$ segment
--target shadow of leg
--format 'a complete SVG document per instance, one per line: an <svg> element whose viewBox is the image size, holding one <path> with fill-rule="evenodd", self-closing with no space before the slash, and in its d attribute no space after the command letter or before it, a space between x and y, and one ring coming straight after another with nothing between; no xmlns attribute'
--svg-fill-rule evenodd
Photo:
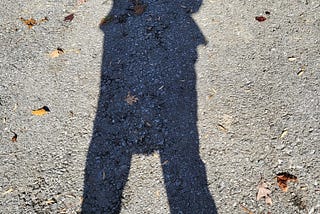
<svg viewBox="0 0 320 214"><path fill-rule="evenodd" d="M208 189L205 166L200 157L195 145L190 145L194 143L187 142L178 143L174 146L161 152L161 163L163 163L163 172L171 213L208 213L212 214L217 213L216 210L215 204Z"/></svg>
<svg viewBox="0 0 320 214"><path fill-rule="evenodd" d="M127 151L119 147L114 147L110 149L101 142L94 140L91 143L88 154L85 178L84 197L82 207L82 213L108 213L113 214L120 213L121 207L121 198L124 187L128 177L130 167L131 155L127 153Z"/></svg>

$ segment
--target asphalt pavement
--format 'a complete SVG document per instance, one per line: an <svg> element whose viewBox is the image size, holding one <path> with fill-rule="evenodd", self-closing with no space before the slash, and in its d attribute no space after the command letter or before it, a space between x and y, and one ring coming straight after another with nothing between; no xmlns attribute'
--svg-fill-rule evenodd
<svg viewBox="0 0 320 214"><path fill-rule="evenodd" d="M0 38L1 42L0 65L0 213L227 213L282 213L320 213L320 97L320 3L316 0L253 1L247 0L226 1L220 0L170 1L164 0L124 1L100 0L47 0L23 1L0 2ZM264 196L257 201L258 192Z"/></svg>

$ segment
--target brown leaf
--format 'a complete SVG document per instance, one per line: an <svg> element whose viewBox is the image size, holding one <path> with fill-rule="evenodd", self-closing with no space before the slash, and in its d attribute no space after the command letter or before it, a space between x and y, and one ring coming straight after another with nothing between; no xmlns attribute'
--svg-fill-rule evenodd
<svg viewBox="0 0 320 214"><path fill-rule="evenodd" d="M64 50L61 48L57 48L57 49L53 51L48 55L52 58L54 58L58 57L64 53Z"/></svg>
<svg viewBox="0 0 320 214"><path fill-rule="evenodd" d="M259 22L262 22L266 20L267 19L263 16L258 16L254 18Z"/></svg>
<svg viewBox="0 0 320 214"><path fill-rule="evenodd" d="M276 175L278 185L282 191L287 192L288 188L287 182L289 181L296 182L298 181L297 177L291 174L286 172L281 172L283 173L278 173L277 176Z"/></svg>
<svg viewBox="0 0 320 214"><path fill-rule="evenodd" d="M32 113L33 115L42 116L48 113L49 112L50 112L49 108L47 106L43 106L43 107L36 110L33 110Z"/></svg>
<svg viewBox="0 0 320 214"><path fill-rule="evenodd" d="M144 13L146 9L147 6L143 4L139 3L133 6L135 7L133 8L134 12L136 15L140 15Z"/></svg>
<svg viewBox="0 0 320 214"><path fill-rule="evenodd" d="M43 18L38 21L38 24L49 21L50 20L46 17Z"/></svg>
<svg viewBox="0 0 320 214"><path fill-rule="evenodd" d="M33 26L34 26L44 22L46 22L49 20L47 19L49 18L45 17L39 20L38 21L32 18L28 19L25 19L21 17L20 19L23 23L27 25L30 30Z"/></svg>
<svg viewBox="0 0 320 214"><path fill-rule="evenodd" d="M263 178L262 178L259 183L258 187L256 188L258 189L257 198L258 202L261 198L265 198L265 200L266 204L271 205L272 205L272 201L270 196L271 192L271 191L268 187L267 183L265 182Z"/></svg>
<svg viewBox="0 0 320 214"><path fill-rule="evenodd" d="M103 18L102 18L99 25L100 26L107 24L113 21L114 17L112 16L107 16Z"/></svg>
<svg viewBox="0 0 320 214"><path fill-rule="evenodd" d="M17 139L18 135L14 132L11 130L9 131L15 135L11 138L12 143L13 142L17 142Z"/></svg>
<svg viewBox="0 0 320 214"><path fill-rule="evenodd" d="M21 17L20 19L23 23L27 25L29 29L30 29L37 24L37 21L36 20L32 18L28 19L25 19Z"/></svg>
<svg viewBox="0 0 320 214"><path fill-rule="evenodd" d="M71 14L65 17L64 20L66 22L71 22L74 18L74 13L71 13Z"/></svg>
<svg viewBox="0 0 320 214"><path fill-rule="evenodd" d="M244 211L245 212L249 214L253 214L253 212L244 206L245 205L239 204L240 206Z"/></svg>
<svg viewBox="0 0 320 214"><path fill-rule="evenodd" d="M133 105L134 102L135 104L138 100L139 99L135 96L131 95L131 94L129 91L128 94L125 100L129 105Z"/></svg>

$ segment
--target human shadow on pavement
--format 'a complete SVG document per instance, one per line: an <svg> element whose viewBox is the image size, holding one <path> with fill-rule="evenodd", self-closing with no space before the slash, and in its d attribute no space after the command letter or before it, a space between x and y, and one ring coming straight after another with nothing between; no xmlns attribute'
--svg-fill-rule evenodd
<svg viewBox="0 0 320 214"><path fill-rule="evenodd" d="M97 113L94 123L93 134L87 156L85 175L82 213L120 213L121 207L122 193L128 177L132 155L137 154L151 154L157 150L160 155L165 186L171 213L217 213L214 201L209 191L208 186L205 167L199 155L199 140L197 128L197 100L195 62L197 61L197 46L205 43L205 39L197 25L191 17L192 13L197 12L202 2L201 0L147 0L143 2L135 0L114 0L112 9L101 26L104 36L104 51L102 60L100 92Z"/></svg>

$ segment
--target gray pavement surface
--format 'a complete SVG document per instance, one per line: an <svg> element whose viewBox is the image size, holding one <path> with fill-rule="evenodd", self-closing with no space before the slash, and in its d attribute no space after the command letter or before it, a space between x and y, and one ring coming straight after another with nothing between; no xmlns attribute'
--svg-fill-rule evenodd
<svg viewBox="0 0 320 214"><path fill-rule="evenodd" d="M55 1L36 0L27 2L19 0L10 2L1 1L0 24L1 53L0 58L0 213L82 213L116 213L120 208L122 213L183 213L320 213L320 173L319 142L320 111L319 107L320 29L320 2L316 0L252 1L247 0L227 1L220 0L186 1L145 0L146 10L140 15L134 14L134 1L118 1L118 5L109 0L88 1L65 0ZM256 201L257 187L262 176L267 182L271 191L272 205L266 205L264 200ZM298 182L289 182L287 193L277 187L276 173L288 172L298 177ZM47 19L29 29L20 18L40 20ZM48 105L50 112L42 116L33 115L32 110ZM129 92L139 100L131 105L125 101ZM65 52L55 59L49 54L61 47ZM101 18L112 15L113 20L100 27ZM67 23L64 18L73 12L75 18ZM262 23L255 20L258 15L266 18ZM17 142L12 142L13 133L17 134Z"/></svg>

